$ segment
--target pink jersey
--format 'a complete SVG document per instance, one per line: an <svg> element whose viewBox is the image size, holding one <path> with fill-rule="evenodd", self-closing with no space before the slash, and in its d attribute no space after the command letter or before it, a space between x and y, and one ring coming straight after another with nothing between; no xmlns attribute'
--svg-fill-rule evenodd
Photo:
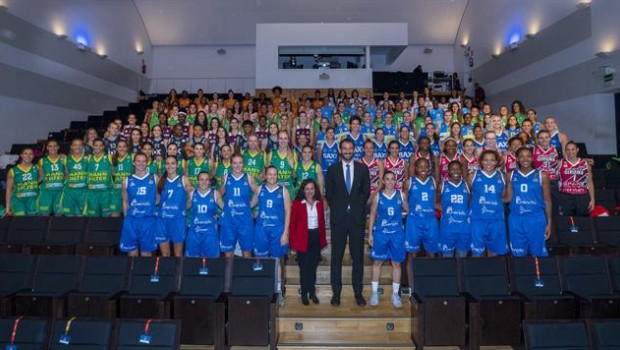
<svg viewBox="0 0 620 350"><path fill-rule="evenodd" d="M550 146L547 150L543 150L540 146L535 146L533 154L533 162L536 169L540 170L548 175L550 181L555 181L559 179L558 168L559 156L556 149Z"/></svg>
<svg viewBox="0 0 620 350"><path fill-rule="evenodd" d="M588 175L588 165L586 161L580 158L574 165L566 159L562 159L560 163L559 178L559 188L560 192L575 195L584 195L588 193L587 183Z"/></svg>
<svg viewBox="0 0 620 350"><path fill-rule="evenodd" d="M415 154L415 159L423 158L428 160L430 168L429 167L429 172L433 177L434 171L434 163L432 157L432 153L430 150L427 155L428 156L423 156L418 150Z"/></svg>
<svg viewBox="0 0 620 350"><path fill-rule="evenodd" d="M458 152L453 159L450 159L446 154L442 154L440 158L440 165L439 163L440 171L440 177L443 181L448 179L448 173L449 163L460 158Z"/></svg>
<svg viewBox="0 0 620 350"><path fill-rule="evenodd" d="M374 157L370 163L365 162L367 161L363 157L360 161L368 167L370 178L370 186L371 194L375 193L378 189L379 183L379 172L378 159Z"/></svg>
<svg viewBox="0 0 620 350"><path fill-rule="evenodd" d="M396 189L402 189L404 181L405 175L405 164L404 159L400 158L394 163L390 160L390 156L385 159L385 164L384 168L386 172L389 171L393 172L396 176Z"/></svg>
<svg viewBox="0 0 620 350"><path fill-rule="evenodd" d="M507 152L506 154L505 165L505 170L506 174L507 174L513 171L517 168L517 159L515 155L511 152Z"/></svg>
<svg viewBox="0 0 620 350"><path fill-rule="evenodd" d="M479 164L478 159L475 155L470 159L464 154L460 155L464 158L467 164L467 169L468 173L474 173L475 171L479 169Z"/></svg>

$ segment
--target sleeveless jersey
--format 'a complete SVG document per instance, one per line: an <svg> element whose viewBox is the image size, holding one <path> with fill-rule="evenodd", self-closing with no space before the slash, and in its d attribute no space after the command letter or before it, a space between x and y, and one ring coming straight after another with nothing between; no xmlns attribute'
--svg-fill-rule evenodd
<svg viewBox="0 0 620 350"><path fill-rule="evenodd" d="M122 184L125 178L126 178L133 174L134 170L133 162L131 156L125 155L124 159L118 158L116 167L114 165L114 189L121 189Z"/></svg>
<svg viewBox="0 0 620 350"><path fill-rule="evenodd" d="M232 163L225 165L223 161L221 161L217 163L215 172L216 182L216 189L219 189L225 176L232 172Z"/></svg>
<svg viewBox="0 0 620 350"><path fill-rule="evenodd" d="M371 194L376 192L378 190L379 184L379 171L378 160L377 158L373 158L370 163L365 162L367 161L363 157L360 161L368 167L370 179L370 190Z"/></svg>
<svg viewBox="0 0 620 350"><path fill-rule="evenodd" d="M325 171L332 165L338 162L339 158L339 151L337 142L334 142L331 146L326 142L324 141L322 151L322 159L320 160L322 169Z"/></svg>
<svg viewBox="0 0 620 350"><path fill-rule="evenodd" d="M257 151L253 156L249 150L245 150L243 153L244 167L244 171L249 175L255 178L261 174L262 174L265 167L264 160L264 155L261 151Z"/></svg>
<svg viewBox="0 0 620 350"><path fill-rule="evenodd" d="M497 147L503 155L509 148L508 143L509 139L507 134L505 131L501 131L503 132L499 134L496 134L497 140Z"/></svg>
<svg viewBox="0 0 620 350"><path fill-rule="evenodd" d="M373 141L375 146L374 157L380 160L385 160L387 156L387 147L385 143L379 144L375 141Z"/></svg>
<svg viewBox="0 0 620 350"><path fill-rule="evenodd" d="M361 132L367 139L371 139L374 138L375 130L375 129L374 125L370 124L366 124L364 122L361 126Z"/></svg>
<svg viewBox="0 0 620 350"><path fill-rule="evenodd" d="M423 158L428 160L429 164L429 172L430 174L434 174L434 164L431 151L426 155L428 156L423 156L419 151L415 153L416 159Z"/></svg>
<svg viewBox="0 0 620 350"><path fill-rule="evenodd" d="M383 191L379 191L377 198L377 213L373 231L385 234L400 234L404 233L404 229L402 217L402 207L403 203L401 191L397 189L391 196L387 196Z"/></svg>
<svg viewBox="0 0 620 350"><path fill-rule="evenodd" d="M533 169L527 174L523 174L519 169L511 173L511 180L513 191L513 193L510 204L510 213L516 215L523 215L544 214L545 204L543 197L542 182L542 174L539 170Z"/></svg>
<svg viewBox="0 0 620 350"><path fill-rule="evenodd" d="M364 153L363 146L365 141L363 136L361 133L356 137L358 138L354 138L351 133L347 133L346 135L346 139L353 141L354 145L354 151L353 160L358 161L363 157Z"/></svg>
<svg viewBox="0 0 620 350"><path fill-rule="evenodd" d="M293 170L293 166L296 164L291 165L287 159L287 155L281 156L279 150L277 150L273 152L272 151L271 156L270 164L276 167L278 171L278 183L282 184L286 184L287 186L291 185L293 180L292 176Z"/></svg>
<svg viewBox="0 0 620 350"><path fill-rule="evenodd" d="M161 138L158 140L154 138L151 141L153 145L153 152L152 157L155 158L160 158L165 159L166 157L166 147L164 144L164 140L165 139Z"/></svg>
<svg viewBox="0 0 620 350"><path fill-rule="evenodd" d="M582 159L577 160L575 164L566 159L562 159L560 164L559 179L559 188L560 192L572 195L584 195L588 193L587 183L588 175L588 165L586 161Z"/></svg>
<svg viewBox="0 0 620 350"><path fill-rule="evenodd" d="M385 138L388 139L392 140L395 139L396 133L396 129L395 125L385 126L387 125L385 125L381 127L384 131Z"/></svg>
<svg viewBox="0 0 620 350"><path fill-rule="evenodd" d="M516 136L520 133L520 129L518 128L514 129L506 128L505 131L509 139Z"/></svg>
<svg viewBox="0 0 620 350"><path fill-rule="evenodd" d="M136 218L141 217L151 217L155 216L156 206L156 192L157 190L154 175L150 174L145 175L142 179L133 174L127 178L127 183L126 187L127 191L127 197L129 205L127 216Z"/></svg>
<svg viewBox="0 0 620 350"><path fill-rule="evenodd" d="M73 155L70 155L64 159L65 167L67 169L68 175L65 181L65 185L70 188L85 188L87 180L88 173L87 172L88 168L88 164L87 157L83 155L79 158L75 159Z"/></svg>
<svg viewBox="0 0 620 350"><path fill-rule="evenodd" d="M55 161L48 156L40 159L39 162L39 168L43 170L44 178L43 176L43 181L41 184L41 189L54 190L59 190L63 188L65 169L64 163L59 156Z"/></svg>
<svg viewBox="0 0 620 350"><path fill-rule="evenodd" d="M515 155L511 152L507 152L506 154L505 167L505 173L507 174L517 169L517 159Z"/></svg>
<svg viewBox="0 0 620 350"><path fill-rule="evenodd" d="M190 224L190 230L196 233L212 232L217 230L217 223L216 216L218 208L215 197L215 192L213 189L209 189L209 191L203 195L197 190L194 191L192 195L192 218Z"/></svg>
<svg viewBox="0 0 620 350"><path fill-rule="evenodd" d="M443 180L447 180L449 175L448 176L449 165L451 161L457 160L459 159L459 155L457 153L453 159L448 158L447 154L442 154L440 158L440 165L439 163L440 171L440 178Z"/></svg>
<svg viewBox="0 0 620 350"><path fill-rule="evenodd" d="M296 174L297 182L300 184L305 180L310 178L316 181L318 180L317 167L318 164L316 162L312 161L308 167L305 167L302 162L298 162L296 169Z"/></svg>
<svg viewBox="0 0 620 350"><path fill-rule="evenodd" d="M188 160L188 176L192 187L197 188L198 186L198 176L201 172L205 172L210 173L209 162L208 158L203 158L202 161L197 161L195 157L193 157Z"/></svg>
<svg viewBox="0 0 620 350"><path fill-rule="evenodd" d="M533 163L535 168L542 171L548 175L550 181L558 180L559 177L558 172L558 167L559 155L557 151L554 147L550 146L547 150L543 150L540 146L535 146L533 154Z"/></svg>
<svg viewBox="0 0 620 350"><path fill-rule="evenodd" d="M13 197L20 198L36 197L38 194L38 183L39 173L38 169L36 165L32 164L29 168L23 170L21 165L17 165L10 169L10 174L14 181Z"/></svg>
<svg viewBox="0 0 620 350"><path fill-rule="evenodd" d="M277 151L279 145L277 139L274 141L271 137L267 137L267 139L265 151L268 152L273 152Z"/></svg>
<svg viewBox="0 0 620 350"><path fill-rule="evenodd" d="M562 147L561 140L559 135L559 131L556 130L556 131L551 134L550 142L550 146L554 147L556 150L559 156L559 158L562 158Z"/></svg>
<svg viewBox="0 0 620 350"><path fill-rule="evenodd" d="M176 171L177 176L178 175L182 175L184 172L185 164L185 160L181 158L181 159L176 158L178 159L178 163ZM159 173L163 175L166 171L165 166L165 159L163 159L158 162Z"/></svg>
<svg viewBox="0 0 620 350"><path fill-rule="evenodd" d="M305 126L296 125L295 128L295 135L296 141L300 135L305 135L309 141L310 139L311 131L310 126Z"/></svg>
<svg viewBox="0 0 620 350"><path fill-rule="evenodd" d="M262 185L258 197L258 212L256 224L265 227L283 226L285 213L284 204L284 188L278 185L272 191L266 185Z"/></svg>
<svg viewBox="0 0 620 350"><path fill-rule="evenodd" d="M474 139L474 143L475 149L484 148L484 140L480 142Z"/></svg>
<svg viewBox="0 0 620 350"><path fill-rule="evenodd" d="M319 147L325 143L325 133L322 131L318 131L316 135L315 150L316 151L318 151Z"/></svg>
<svg viewBox="0 0 620 350"><path fill-rule="evenodd" d="M147 166L147 170L149 174L157 175L158 171L158 166L157 162L151 161Z"/></svg>
<svg viewBox="0 0 620 350"><path fill-rule="evenodd" d="M444 224L452 225L453 224L464 224L468 223L469 209L469 197L470 191L465 181L461 181L457 184L455 184L450 181L444 181L443 183L441 197L442 211L442 215L441 219Z"/></svg>
<svg viewBox="0 0 620 350"><path fill-rule="evenodd" d="M226 179L226 183L224 185L226 189L224 200L224 207L222 213L222 218L226 218L230 222L231 220L245 218L245 220L252 219L250 204L252 193L247 174L243 173L239 178L235 178L231 170Z"/></svg>
<svg viewBox="0 0 620 350"><path fill-rule="evenodd" d="M424 182L415 177L409 178L408 200L409 204L409 215L418 218L435 218L435 195L436 187L434 178L430 175Z"/></svg>
<svg viewBox="0 0 620 350"><path fill-rule="evenodd" d="M435 157L439 157L441 154L441 148L438 142L433 141L431 144L430 149L433 154Z"/></svg>
<svg viewBox="0 0 620 350"><path fill-rule="evenodd" d="M401 140L398 140L399 146L399 157L403 159L404 160L408 161L410 158L415 152L413 142L409 141L405 144L402 143Z"/></svg>
<svg viewBox="0 0 620 350"><path fill-rule="evenodd" d="M402 188L405 176L405 163L403 159L399 157L396 162L392 162L388 156L385 160L385 167L384 165L385 172L389 171L393 172L396 176L396 189L400 189Z"/></svg>
<svg viewBox="0 0 620 350"><path fill-rule="evenodd" d="M183 184L183 176L178 175L172 180L165 178L165 184L163 190L160 195L160 200L159 217L164 218L174 218L186 216L186 203L187 197L185 188Z"/></svg>
<svg viewBox="0 0 620 350"><path fill-rule="evenodd" d="M93 155L89 156L88 163L88 178L87 176L88 189L93 190L105 190L110 188L112 181L112 163L109 157L104 154L98 159Z"/></svg>
<svg viewBox="0 0 620 350"><path fill-rule="evenodd" d="M472 173L479 169L479 166L478 159L475 155L470 159L464 154L462 154L463 159L464 158L467 163L467 169L468 173Z"/></svg>
<svg viewBox="0 0 620 350"><path fill-rule="evenodd" d="M472 189L471 214L472 219L504 219L504 206L502 202L502 195L505 185L504 177L497 169L492 175L488 175L481 170L477 170L474 174L472 182Z"/></svg>

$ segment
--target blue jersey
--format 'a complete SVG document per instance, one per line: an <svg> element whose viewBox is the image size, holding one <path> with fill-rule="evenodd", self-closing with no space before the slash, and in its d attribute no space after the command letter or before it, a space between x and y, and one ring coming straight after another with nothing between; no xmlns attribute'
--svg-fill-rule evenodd
<svg viewBox="0 0 620 350"><path fill-rule="evenodd" d="M231 172L227 176L225 186L224 207L222 213L222 217L224 221L228 220L229 224L232 220L239 219L245 221L248 219L252 220L252 217L250 205L252 194L248 175L244 173L237 179Z"/></svg>
<svg viewBox="0 0 620 350"><path fill-rule="evenodd" d="M497 147L501 152L503 155L508 149L508 143L509 139L508 135L504 130L503 132L499 134L495 134L497 135Z"/></svg>
<svg viewBox="0 0 620 350"><path fill-rule="evenodd" d="M439 142L432 141L431 145L430 147L431 151L435 157L439 157L441 154L441 148L439 144Z"/></svg>
<svg viewBox="0 0 620 350"><path fill-rule="evenodd" d="M430 109L429 109L428 113L431 117L434 124L441 124L444 118L444 111L440 108L432 108Z"/></svg>
<svg viewBox="0 0 620 350"><path fill-rule="evenodd" d="M339 139L342 136L340 135L345 135L350 132L346 124L345 123L341 123L341 124L335 127L334 130L337 138Z"/></svg>
<svg viewBox="0 0 620 350"><path fill-rule="evenodd" d="M377 196L377 213L375 223L373 228L375 232L379 232L385 234L400 234L404 233L404 227L402 217L402 203L403 205L402 195L400 190L396 190L390 198L382 191L380 191Z"/></svg>
<svg viewBox="0 0 620 350"><path fill-rule="evenodd" d="M480 142L474 139L473 141L474 143L475 149L483 148L485 145L484 141Z"/></svg>
<svg viewBox="0 0 620 350"><path fill-rule="evenodd" d="M137 177L135 174L127 177L127 198L129 205L126 216L137 218L142 217L154 217L156 209L156 194L157 188L154 175L148 174L141 178Z"/></svg>
<svg viewBox="0 0 620 350"><path fill-rule="evenodd" d="M284 188L281 186L276 186L272 191L266 185L262 185L258 197L258 208L257 225L261 225L264 227L284 226L285 211L284 206Z"/></svg>
<svg viewBox="0 0 620 350"><path fill-rule="evenodd" d="M550 140L550 144L554 149L555 147L560 159L562 156L562 147L561 140L559 136L559 132L557 131L555 131L551 136Z"/></svg>
<svg viewBox="0 0 620 350"><path fill-rule="evenodd" d="M354 144L354 152L353 159L357 161L358 161L364 156L364 152L363 148L365 140L362 134L361 133L355 138L349 133L347 133L346 138L346 139L351 140Z"/></svg>
<svg viewBox="0 0 620 350"><path fill-rule="evenodd" d="M209 189L209 191L203 195L197 190L194 191L192 195L192 215L189 229L196 233L211 232L215 232L217 228L217 222L216 217L218 208L215 196L215 192L213 189Z"/></svg>
<svg viewBox="0 0 620 350"><path fill-rule="evenodd" d="M363 135L367 135L367 137L373 137L375 132L375 128L374 125L370 124L365 124L364 122L361 126L361 132Z"/></svg>
<svg viewBox="0 0 620 350"><path fill-rule="evenodd" d="M398 140L399 146L399 157L408 162L410 158L415 152L413 142L409 141L405 144L402 143L400 139Z"/></svg>
<svg viewBox="0 0 620 350"><path fill-rule="evenodd" d="M338 162L339 158L339 152L338 143L334 142L330 147L327 142L323 142L322 157L320 161L321 168L325 171L332 165Z"/></svg>
<svg viewBox="0 0 620 350"><path fill-rule="evenodd" d="M383 128L385 136L390 136L395 137L396 135L396 129L395 125L387 126L384 125L382 128Z"/></svg>
<svg viewBox="0 0 620 350"><path fill-rule="evenodd" d="M186 190L183 181L183 176L179 175L172 180L168 178L165 179L165 185L160 196L160 201L159 218L171 218L182 217L186 215L186 203L187 199Z"/></svg>
<svg viewBox="0 0 620 350"><path fill-rule="evenodd" d="M443 184L441 196L442 212L442 218L441 216L442 225L446 224L450 225L455 224L467 224L469 219L469 196L470 192L468 186L464 181L460 181L457 185L449 181L444 181Z"/></svg>
<svg viewBox="0 0 620 350"><path fill-rule="evenodd" d="M408 199L409 207L409 215L414 217L423 218L428 218L435 217L435 195L436 187L434 178L429 176L424 183L416 177L411 177L409 180Z"/></svg>
<svg viewBox="0 0 620 350"><path fill-rule="evenodd" d="M473 138L474 136L473 131L474 127L470 125L463 125L461 128L461 134L463 138Z"/></svg>
<svg viewBox="0 0 620 350"><path fill-rule="evenodd" d="M505 182L503 176L500 171L496 170L492 175L488 175L481 170L477 170L474 174L472 182L472 191L473 195L471 203L471 215L472 219L504 219L504 206L502 202L502 194L505 186Z"/></svg>
<svg viewBox="0 0 620 350"><path fill-rule="evenodd" d="M375 158L382 160L386 160L385 159L387 156L387 147L385 143L378 144L375 140L374 142L373 140L375 149L374 154Z"/></svg>
<svg viewBox="0 0 620 350"><path fill-rule="evenodd" d="M449 124L441 123L438 128L439 130L439 134L440 140L444 140L450 136L451 128L451 127Z"/></svg>
<svg viewBox="0 0 620 350"><path fill-rule="evenodd" d="M327 118L331 124L333 112L334 108L333 107L328 105L328 106L321 107L321 117Z"/></svg>
<svg viewBox="0 0 620 350"><path fill-rule="evenodd" d="M517 215L527 215L544 214L545 204L543 196L542 183L542 173L538 170L533 169L527 175L518 170L513 171L511 175L511 182L513 190L513 193L510 204L510 213Z"/></svg>
<svg viewBox="0 0 620 350"><path fill-rule="evenodd" d="M319 148L325 141L325 132L321 131L318 131L317 134L316 139L315 150L319 151L318 150Z"/></svg>

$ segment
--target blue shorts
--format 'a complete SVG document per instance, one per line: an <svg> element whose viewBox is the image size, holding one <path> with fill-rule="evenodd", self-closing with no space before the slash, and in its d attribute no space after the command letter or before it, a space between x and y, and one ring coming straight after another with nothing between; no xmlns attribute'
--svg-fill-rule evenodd
<svg viewBox="0 0 620 350"><path fill-rule="evenodd" d="M508 223L510 244L510 248L513 255L517 257L522 257L528 255L539 257L546 257L548 254L545 243L545 232L547 221L544 212L540 214L527 216L510 215L508 219Z"/></svg>
<svg viewBox="0 0 620 350"><path fill-rule="evenodd" d="M281 226L271 226L265 227L260 224L256 224L254 230L254 255L257 257L266 257L281 258L287 254L288 250L288 244L283 246L281 244L281 239L284 228Z"/></svg>
<svg viewBox="0 0 620 350"><path fill-rule="evenodd" d="M405 259L405 237L404 232L385 234L377 230L373 230L373 245L371 249L370 256L371 259L377 261L383 261L390 260L396 263L402 263Z"/></svg>
<svg viewBox="0 0 620 350"><path fill-rule="evenodd" d="M471 247L471 225L469 222L469 218L459 219L460 220L465 220L465 222L459 223L451 222L449 217L443 216L440 222L440 237L439 239L441 252L445 254L453 254L455 249L460 252L468 252Z"/></svg>
<svg viewBox="0 0 620 350"><path fill-rule="evenodd" d="M234 221L230 224L220 225L220 250L223 252L233 252L238 241L242 251L247 252L251 252L254 247L254 239L253 234L254 228L252 224L242 224Z"/></svg>
<svg viewBox="0 0 620 350"><path fill-rule="evenodd" d="M187 235L186 241L185 254L186 257L197 257L218 258L220 255L219 238L217 232L217 227L216 224L213 230L208 230L205 232L196 232L196 228L191 227Z"/></svg>
<svg viewBox="0 0 620 350"><path fill-rule="evenodd" d="M155 217L150 217L136 218L128 216L124 218L122 228L120 242L120 250L123 252L131 252L138 249L142 252L154 252L158 247L156 240L155 242L156 221Z"/></svg>
<svg viewBox="0 0 620 350"><path fill-rule="evenodd" d="M155 238L158 243L164 243L168 242L177 243L182 243L185 241L186 229L186 218L182 216L181 217L169 218L157 218L157 230L155 234Z"/></svg>
<svg viewBox="0 0 620 350"><path fill-rule="evenodd" d="M439 250L439 237L437 220L435 217L421 218L408 215L406 219L406 225L405 248L407 252L418 252L422 244L426 252L431 253L437 253Z"/></svg>
<svg viewBox="0 0 620 350"><path fill-rule="evenodd" d="M472 233L472 243L471 247L473 256L480 256L484 253L485 249L493 253L500 255L507 254L508 250L506 235L506 227L504 218L487 220L483 219L472 219L471 231Z"/></svg>

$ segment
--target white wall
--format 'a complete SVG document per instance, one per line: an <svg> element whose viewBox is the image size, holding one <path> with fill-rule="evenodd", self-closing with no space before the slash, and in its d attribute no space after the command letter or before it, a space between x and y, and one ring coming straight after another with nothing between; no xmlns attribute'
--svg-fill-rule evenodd
<svg viewBox="0 0 620 350"><path fill-rule="evenodd" d="M439 71L452 72L455 70L454 65L454 46L450 45L409 45L392 64L386 65L383 57L375 55L371 55L372 68L374 71L389 72L395 72L399 71L406 72L411 72L418 64L422 65L423 70L427 72ZM430 48L434 50L430 55L423 52L425 48Z"/></svg>

